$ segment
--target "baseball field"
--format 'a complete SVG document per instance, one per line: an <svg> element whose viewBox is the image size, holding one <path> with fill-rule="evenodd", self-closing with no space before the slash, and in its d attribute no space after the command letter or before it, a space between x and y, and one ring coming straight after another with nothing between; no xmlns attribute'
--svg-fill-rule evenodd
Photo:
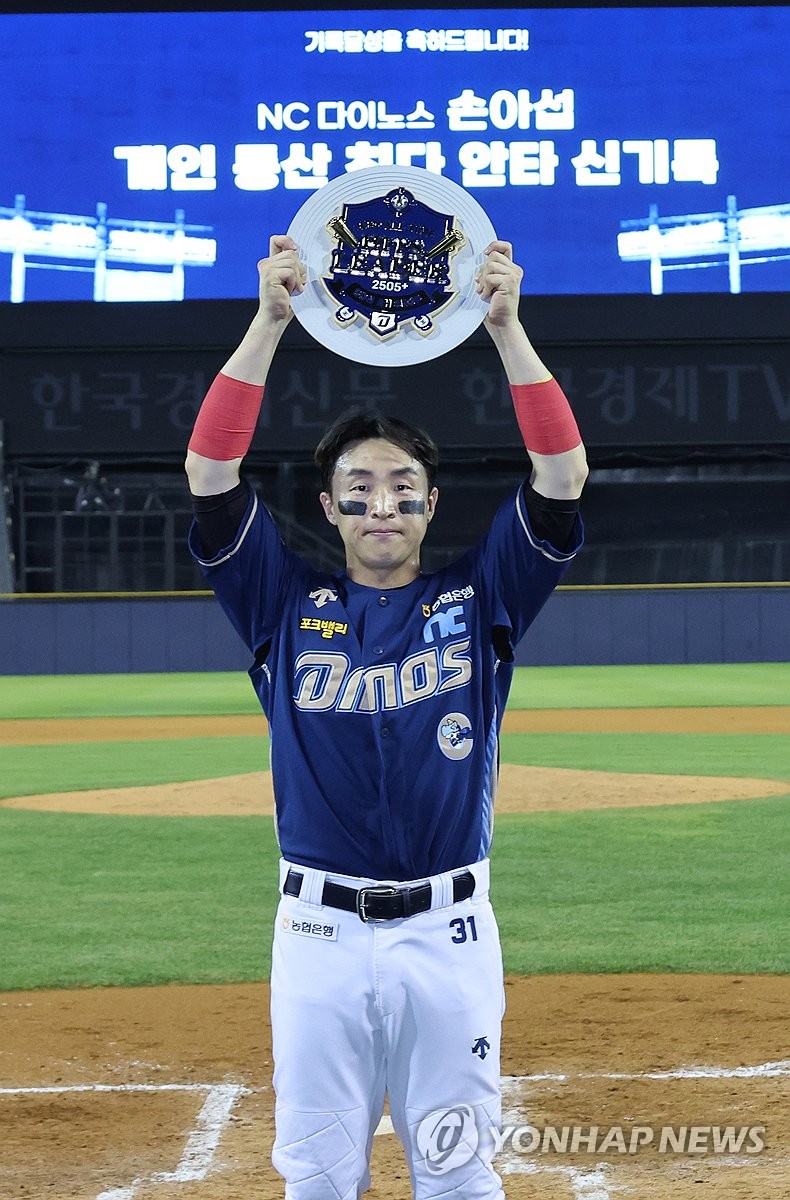
<svg viewBox="0 0 790 1200"><path fill-rule="evenodd" d="M517 675L504 724L491 891L502 931L508 998L502 1067L505 1116L499 1167L509 1200L785 1200L790 1192L790 819L790 664L521 669ZM270 1200L283 1192L268 1158L273 1129L267 982L278 855L273 825L266 724L244 674L3 677L0 687L0 1199L11 1200ZM407 1200L411 1193L402 1154L385 1115L375 1140L371 1200Z"/></svg>

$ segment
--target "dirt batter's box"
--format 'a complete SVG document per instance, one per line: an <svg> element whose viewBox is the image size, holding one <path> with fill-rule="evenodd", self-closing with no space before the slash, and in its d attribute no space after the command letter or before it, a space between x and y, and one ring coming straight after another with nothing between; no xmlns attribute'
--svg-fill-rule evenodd
<svg viewBox="0 0 790 1200"><path fill-rule="evenodd" d="M554 1200L657 1200L685 1195L681 1187L707 1184L710 1200L724 1200L736 1191L745 1200L780 1200L788 1175L787 1141L778 1126L787 1126L786 1101L790 1068L790 1060L729 1068L705 1066L650 1072L604 1072L556 1073L503 1077L504 1118L497 1164L510 1200ZM178 1083L83 1084L0 1088L0 1098L24 1103L29 1120L47 1100L56 1102L60 1117L49 1103L47 1117L75 1132L70 1100L91 1098L91 1147L77 1194L87 1200L168 1200L177 1196L199 1197L210 1188L213 1200L237 1200L238 1173L264 1184L261 1200L282 1195L281 1181L273 1175L263 1146L260 1113L253 1116L254 1137L247 1156L236 1147L230 1164L221 1144L245 1098L254 1096L268 1113L273 1101L270 1089L225 1082L216 1084ZM409 1193L399 1146L385 1120L374 1153L377 1183L370 1200L405 1200ZM173 1122L167 1130L151 1117L150 1100L165 1100ZM146 1146L119 1146L118 1131L133 1125ZM129 1118L128 1102L144 1102L135 1122L124 1120L119 1104ZM100 1191L88 1181L100 1177L117 1181ZM64 1151L52 1137L53 1168ZM72 1149L69 1174L81 1174ZM32 1119L29 1125L41 1131L41 1120ZM177 1159L171 1170L157 1169ZM8 1131L15 1120L9 1112Z"/></svg>

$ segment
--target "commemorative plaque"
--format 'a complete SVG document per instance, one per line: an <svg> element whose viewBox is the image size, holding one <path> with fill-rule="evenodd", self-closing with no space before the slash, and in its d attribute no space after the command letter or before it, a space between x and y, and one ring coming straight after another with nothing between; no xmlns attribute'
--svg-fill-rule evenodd
<svg viewBox="0 0 790 1200"><path fill-rule="evenodd" d="M496 236L488 217L478 203L458 184L421 168L381 166L358 170L335 179L308 197L287 231L297 244L308 277L304 292L291 298L294 313L306 329L327 348L351 360L374 365L410 365L444 354L467 338L483 320L489 307L476 293L475 276L485 257L485 248Z"/></svg>

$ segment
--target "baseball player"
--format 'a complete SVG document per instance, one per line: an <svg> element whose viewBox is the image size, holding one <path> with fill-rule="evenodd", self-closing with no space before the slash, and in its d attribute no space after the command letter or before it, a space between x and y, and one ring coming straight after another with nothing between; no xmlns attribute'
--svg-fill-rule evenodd
<svg viewBox="0 0 790 1200"><path fill-rule="evenodd" d="M425 432L397 419L352 410L335 421L315 451L322 481L320 504L345 546L346 570L322 574L285 548L268 510L238 472L256 426L268 369L305 277L293 240L279 235L259 265L259 309L243 339L207 392L190 442L186 466L196 514L189 545L228 617L251 651L251 681L269 722L282 891L274 932L271 990L276 1127L273 1161L292 1200L354 1200L368 1188L370 1147L388 1095L393 1126L403 1144L416 1200L456 1194L467 1200L494 1200L504 1195L492 1163L500 1117L500 1033L504 1002L501 950L488 890L500 723L512 677L514 650L582 543L578 503L587 472L581 437L566 398L534 350L517 316L522 274L506 241L490 244L476 286L489 307L486 324L506 371L529 459L529 477L499 509L484 540L451 565L431 575L420 570L420 548L437 506L437 448Z"/></svg>

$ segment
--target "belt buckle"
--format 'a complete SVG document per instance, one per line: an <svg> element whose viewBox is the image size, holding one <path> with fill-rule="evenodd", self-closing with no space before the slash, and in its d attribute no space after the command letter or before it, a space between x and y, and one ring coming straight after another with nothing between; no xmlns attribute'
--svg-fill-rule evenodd
<svg viewBox="0 0 790 1200"><path fill-rule="evenodd" d="M391 919L386 917L372 917L367 914L367 901L369 896L397 895L401 889L393 886L382 885L363 887L357 892L356 901L356 910L360 920L366 923L379 923Z"/></svg>

